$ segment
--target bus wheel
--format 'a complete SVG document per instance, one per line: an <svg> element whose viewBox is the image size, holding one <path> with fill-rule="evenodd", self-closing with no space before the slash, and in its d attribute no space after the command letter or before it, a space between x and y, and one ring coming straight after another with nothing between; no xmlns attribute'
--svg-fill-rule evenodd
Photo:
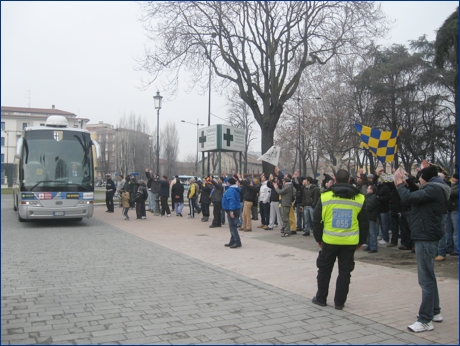
<svg viewBox="0 0 460 346"><path fill-rule="evenodd" d="M22 218L21 217L18 212L18 218L19 222L26 222L26 220Z"/></svg>
<svg viewBox="0 0 460 346"><path fill-rule="evenodd" d="M18 210L17 205L17 198L15 198L13 202L14 208L13 206L14 211L17 211Z"/></svg>

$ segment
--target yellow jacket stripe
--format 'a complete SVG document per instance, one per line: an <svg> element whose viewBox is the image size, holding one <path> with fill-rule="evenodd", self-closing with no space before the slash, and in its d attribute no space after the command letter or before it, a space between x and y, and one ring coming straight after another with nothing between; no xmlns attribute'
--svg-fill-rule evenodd
<svg viewBox="0 0 460 346"><path fill-rule="evenodd" d="M323 230L322 240L327 244L340 245L357 245L359 242L359 223L357 217L363 206L365 198L364 195L360 194L355 195L354 199L348 199L339 197L334 195L333 191L327 191L321 195Z"/></svg>

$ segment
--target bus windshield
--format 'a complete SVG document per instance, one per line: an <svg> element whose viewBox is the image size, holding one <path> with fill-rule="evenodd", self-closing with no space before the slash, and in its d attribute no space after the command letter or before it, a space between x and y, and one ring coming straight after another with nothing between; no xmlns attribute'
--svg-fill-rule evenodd
<svg viewBox="0 0 460 346"><path fill-rule="evenodd" d="M26 131L24 135L24 144L22 156L22 169L20 173L21 190L38 192L41 191L94 191L93 166L91 140L89 133L77 131L54 129L42 129L44 130Z"/></svg>

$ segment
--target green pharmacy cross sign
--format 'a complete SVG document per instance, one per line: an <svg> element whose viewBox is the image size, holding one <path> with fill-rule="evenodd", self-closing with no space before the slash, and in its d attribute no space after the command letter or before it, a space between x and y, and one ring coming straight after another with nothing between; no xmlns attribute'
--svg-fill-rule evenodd
<svg viewBox="0 0 460 346"><path fill-rule="evenodd" d="M201 131L201 137L198 138L200 145L201 143L201 148L205 148L204 147L206 140L206 136L204 135L204 131Z"/></svg>
<svg viewBox="0 0 460 346"><path fill-rule="evenodd" d="M201 128L198 133L198 143L200 143L199 150L201 152L245 152L245 129L237 128L225 125L219 124L208 127Z"/></svg>

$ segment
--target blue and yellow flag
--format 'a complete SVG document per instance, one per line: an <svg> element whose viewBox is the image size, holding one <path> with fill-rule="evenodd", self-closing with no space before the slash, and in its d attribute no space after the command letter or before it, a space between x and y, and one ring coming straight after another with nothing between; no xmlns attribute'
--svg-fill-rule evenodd
<svg viewBox="0 0 460 346"><path fill-rule="evenodd" d="M392 131L383 131L373 128L365 126L356 122L355 127L362 141L361 144L362 147L370 150L377 159L383 163L395 161L395 157L398 149L398 145L400 132L400 128Z"/></svg>

